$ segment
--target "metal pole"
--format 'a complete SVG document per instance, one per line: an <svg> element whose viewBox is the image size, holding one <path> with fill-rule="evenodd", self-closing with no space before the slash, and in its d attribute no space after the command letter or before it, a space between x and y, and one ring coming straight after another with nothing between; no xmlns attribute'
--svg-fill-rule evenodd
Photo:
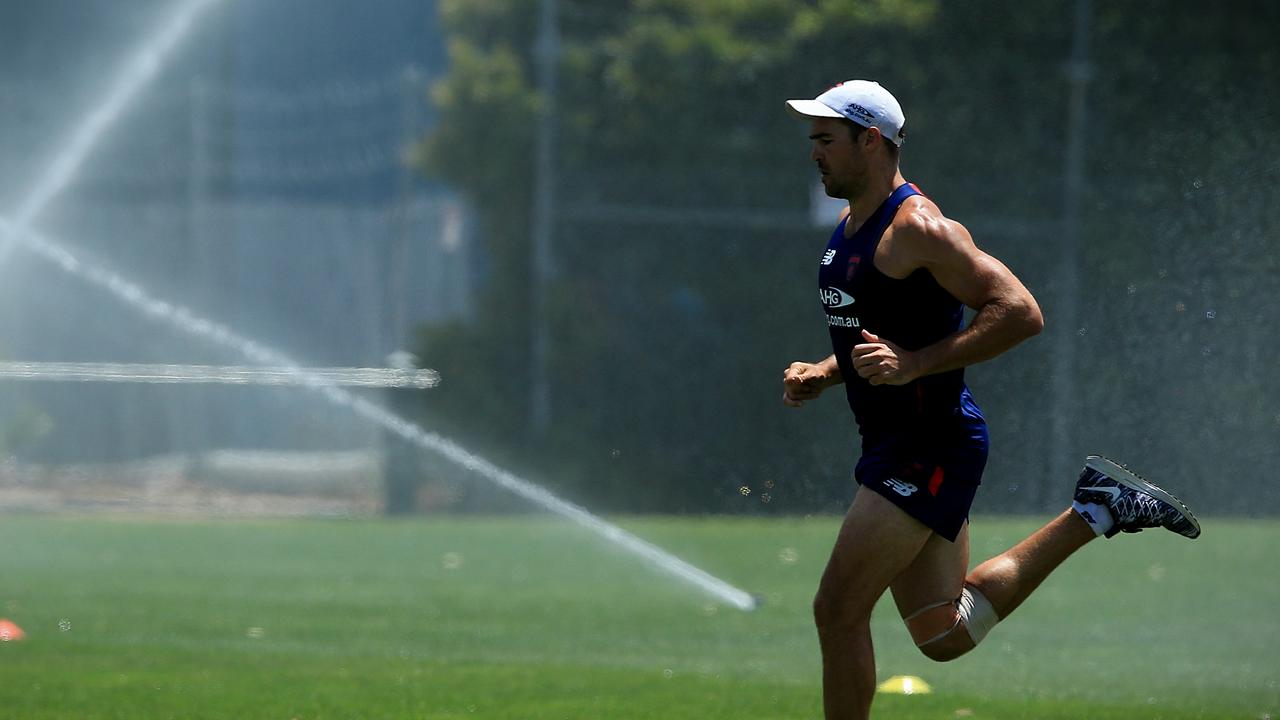
<svg viewBox="0 0 1280 720"><path fill-rule="evenodd" d="M210 86L202 76L192 77L189 87L189 161L187 184L188 259L191 275L188 282L194 301L204 307L211 307L217 280L213 273L211 241L217 235L206 226L211 222L210 201L210 185L211 179ZM179 401L174 393L171 402L185 403L185 407L171 408L177 448L194 459L210 438L209 418L214 414L208 393L187 391Z"/></svg>
<svg viewBox="0 0 1280 720"><path fill-rule="evenodd" d="M531 327L532 338L531 429L535 435L544 435L551 423L552 411L549 372L549 321L547 303L547 289L554 271L552 242L555 206L555 168L556 114L558 98L556 66L559 54L559 38L556 0L542 0L539 35L536 51L538 84L541 96L536 153L535 183L532 221L533 261Z"/></svg>
<svg viewBox="0 0 1280 720"><path fill-rule="evenodd" d="M1080 230L1079 211L1084 184L1085 130L1087 119L1087 91L1091 76L1089 35L1091 22L1090 0L1075 0L1073 43L1067 73L1070 88L1066 145L1064 160L1061 252L1059 266L1059 289L1055 323L1058 329L1054 336L1052 430L1050 455L1048 462L1048 478L1057 478L1063 473L1072 472L1080 454L1075 446L1078 388L1076 373L1076 350L1080 325Z"/></svg>
<svg viewBox="0 0 1280 720"><path fill-rule="evenodd" d="M414 169L409 162L402 160L397 183L389 268L390 316L389 340L394 352L405 351L409 342L407 282L412 207L414 200ZM402 153L406 153L418 139L420 122L418 110L421 103L423 74L417 67L411 65L402 71L400 82Z"/></svg>

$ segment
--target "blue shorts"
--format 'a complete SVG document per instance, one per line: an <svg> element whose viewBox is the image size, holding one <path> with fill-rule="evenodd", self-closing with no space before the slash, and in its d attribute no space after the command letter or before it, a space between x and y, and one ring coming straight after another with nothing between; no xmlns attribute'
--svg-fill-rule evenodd
<svg viewBox="0 0 1280 720"><path fill-rule="evenodd" d="M967 427L961 436L945 440L907 435L895 435L864 440L863 453L855 468L855 479L861 485L880 494L909 515L953 543L968 517L986 463L989 445L985 423Z"/></svg>

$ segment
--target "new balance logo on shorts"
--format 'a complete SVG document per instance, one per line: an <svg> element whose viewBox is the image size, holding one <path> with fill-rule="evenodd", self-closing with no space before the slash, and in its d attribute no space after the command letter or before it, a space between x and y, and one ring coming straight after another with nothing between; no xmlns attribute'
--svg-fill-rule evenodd
<svg viewBox="0 0 1280 720"><path fill-rule="evenodd" d="M884 480L884 484L903 497L907 497L918 491L919 488L913 484L904 482L895 478L889 478Z"/></svg>

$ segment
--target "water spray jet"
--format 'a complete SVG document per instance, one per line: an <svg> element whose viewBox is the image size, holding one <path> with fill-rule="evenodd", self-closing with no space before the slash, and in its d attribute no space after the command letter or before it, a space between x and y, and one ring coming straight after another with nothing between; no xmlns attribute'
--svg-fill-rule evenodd
<svg viewBox="0 0 1280 720"><path fill-rule="evenodd" d="M267 346L241 336L229 328L197 316L186 308L157 299L141 286L101 267L83 262L60 245L32 231L32 221L75 179L86 157L125 108L158 73L163 61L188 31L198 14L219 0L185 0L136 53L104 97L89 112L10 219L0 217L0 264L18 244L73 276L105 290L143 314L165 322L185 332L235 350L254 363L281 368L299 378L302 384L424 449L429 450L550 511L567 518L666 572L741 610L757 607L753 596L729 584L528 481L497 466L454 443L328 381Z"/></svg>
<svg viewBox="0 0 1280 720"><path fill-rule="evenodd" d="M642 558L663 572L692 585L723 602L742 610L756 609L758 602L752 595L679 558L535 484L499 467L459 445L329 381L267 346L239 335L226 326L198 317L187 308L155 298L141 286L107 269L83 263L61 245L32 232L16 235L13 223L0 217L0 233L73 276L105 290L144 315L165 322L179 330L238 352L252 361L297 376L298 383L318 392L334 404L349 408L359 416L388 430L423 449L430 451L549 511L573 521L630 553Z"/></svg>
<svg viewBox="0 0 1280 720"><path fill-rule="evenodd" d="M95 104L65 142L12 216L10 222L15 231L0 240L0 264L6 260L16 241L15 236L21 235L45 209L76 177L84 161L103 134L118 118L124 109L157 74L164 60L185 36L200 13L219 0L187 0L178 6L160 27L129 61L101 100Z"/></svg>

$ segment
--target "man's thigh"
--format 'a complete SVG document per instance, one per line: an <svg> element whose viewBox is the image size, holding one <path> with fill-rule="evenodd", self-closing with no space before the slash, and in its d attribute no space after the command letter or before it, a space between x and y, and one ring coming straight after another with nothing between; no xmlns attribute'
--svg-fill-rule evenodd
<svg viewBox="0 0 1280 720"><path fill-rule="evenodd" d="M927 527L879 494L860 486L840 530L820 585L818 603L843 614L869 615L877 600L897 577L910 567L934 533Z"/></svg>
<svg viewBox="0 0 1280 720"><path fill-rule="evenodd" d="M965 522L954 543L936 534L931 535L915 558L891 583L891 590L900 615L905 618L924 607L954 600L960 595L964 585L969 559L969 524Z"/></svg>

